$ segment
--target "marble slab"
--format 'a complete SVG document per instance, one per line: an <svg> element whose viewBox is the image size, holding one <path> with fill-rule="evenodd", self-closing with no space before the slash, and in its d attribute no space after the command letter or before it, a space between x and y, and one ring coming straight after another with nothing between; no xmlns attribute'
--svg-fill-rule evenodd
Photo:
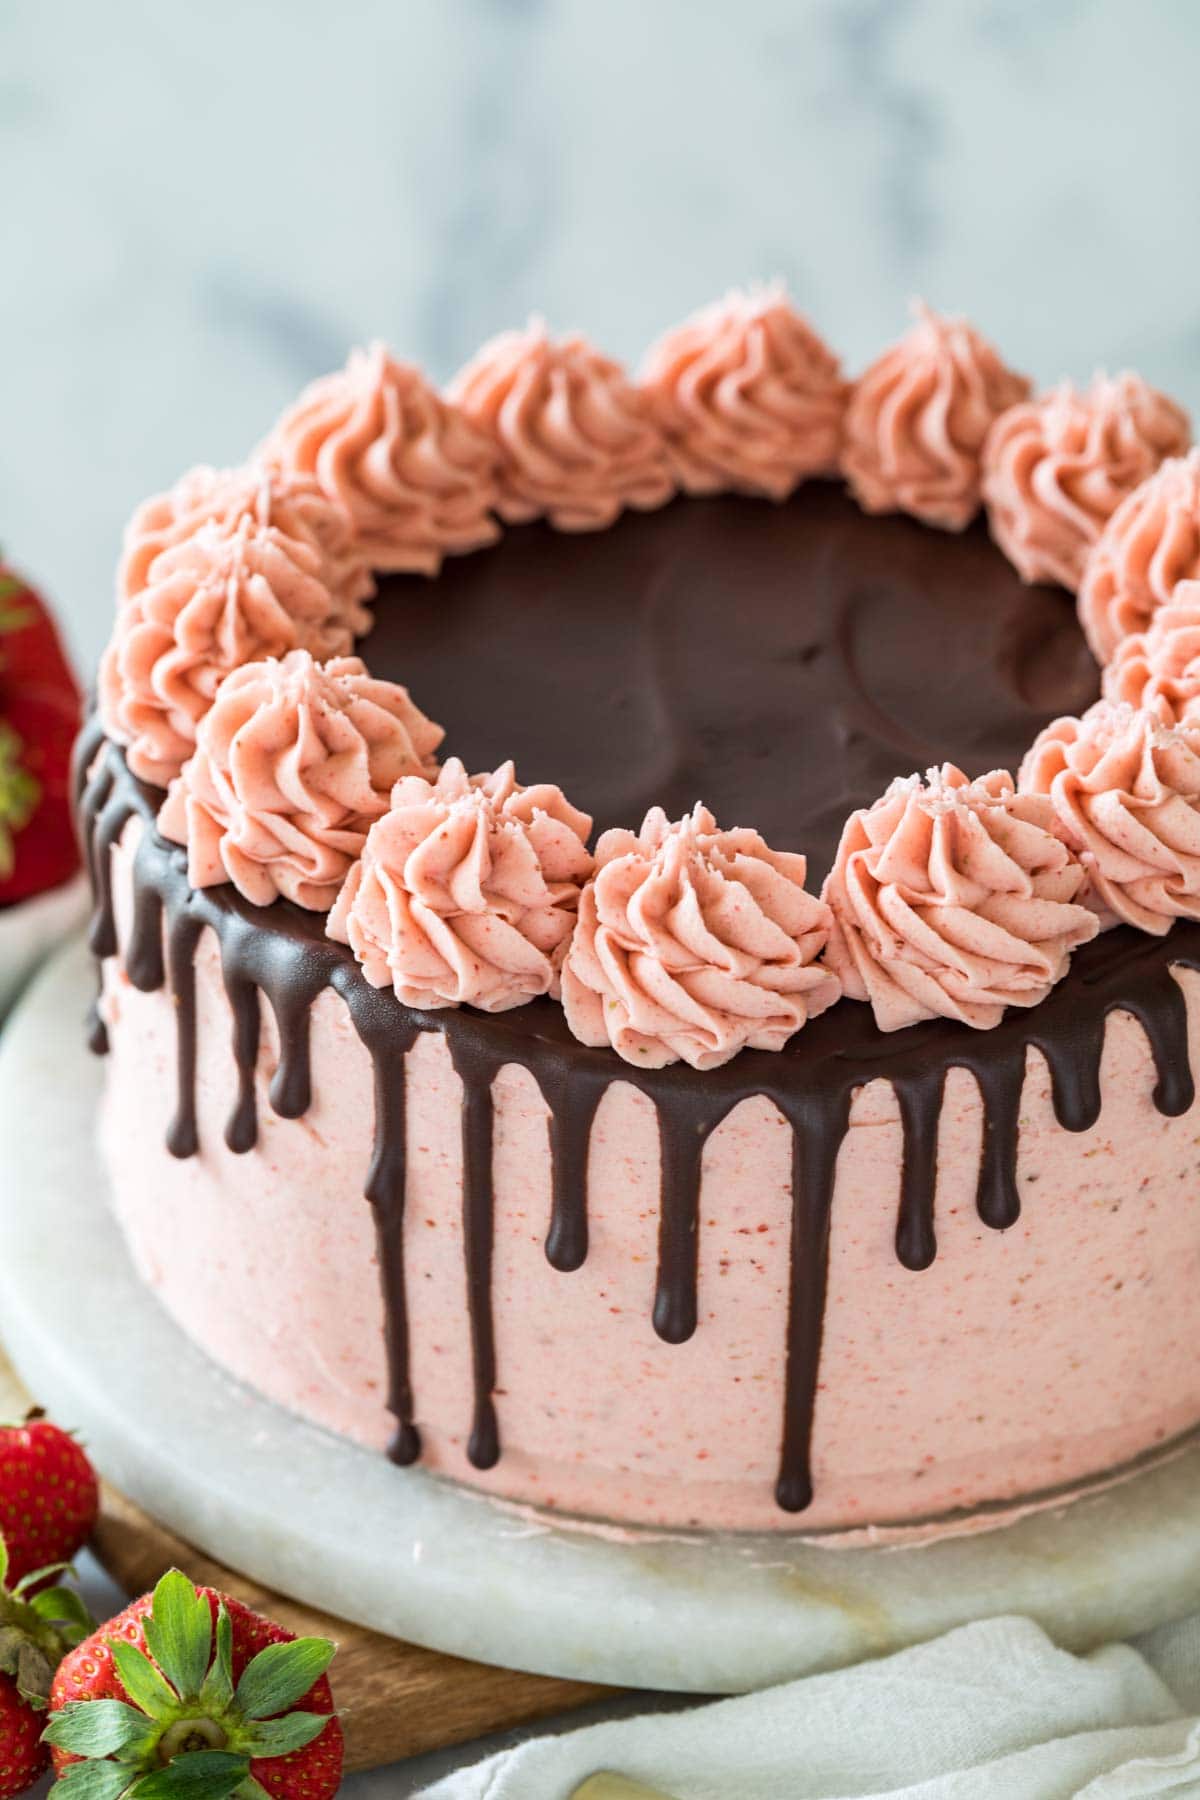
<svg viewBox="0 0 1200 1800"><path fill-rule="evenodd" d="M889 1651L985 1614L1028 1612L1062 1644L1076 1651L1180 1616L1200 1604L1200 1449L1072 1506L972 1538L907 1549L835 1549L778 1537L670 1537L642 1532L621 1542L515 1517L495 1503L368 1453L298 1421L226 1377L180 1332L136 1279L109 1211L93 1144L93 1119L102 1068L85 1051L80 1022L91 980L82 946L70 944L43 970L0 1040L0 1142L5 1146L0 1214L0 1329L25 1382L60 1420L81 1430L104 1474L162 1522L213 1555L300 1599L386 1632L450 1652L533 1671L612 1683L700 1692L739 1691Z"/></svg>

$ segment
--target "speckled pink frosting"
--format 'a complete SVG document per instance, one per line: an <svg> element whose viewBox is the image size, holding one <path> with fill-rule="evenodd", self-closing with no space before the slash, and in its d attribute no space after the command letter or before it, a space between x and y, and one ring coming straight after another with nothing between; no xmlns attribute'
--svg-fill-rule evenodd
<svg viewBox="0 0 1200 1800"><path fill-rule="evenodd" d="M1170 602L1180 582L1200 578L1200 448L1168 460L1121 504L1110 520L1088 560L1079 597L1079 619L1098 661L1107 662L1123 637L1144 627L1158 608Z"/></svg>
<svg viewBox="0 0 1200 1800"><path fill-rule="evenodd" d="M469 776L460 761L451 758L432 781L411 776L396 783L387 813L371 828L360 860L351 870L328 922L329 935L351 946L372 986L391 987L403 1003L428 1010L467 1004L489 1012L505 1011L541 994L558 994L559 970L574 926L581 885L593 865L586 843L592 820L571 806L558 788L547 785L521 787L510 762L492 773Z"/></svg>
<svg viewBox="0 0 1200 1800"><path fill-rule="evenodd" d="M146 588L155 558L164 550L186 541L206 524L233 536L246 520L253 526L270 527L313 548L321 558L321 577L346 610L347 624L357 638L369 630L372 616L362 602L374 595L375 583L356 539L353 523L345 508L327 495L315 477L253 463L236 469L218 470L201 464L187 472L166 492L151 498L138 507L126 527L117 581L118 601L132 598Z"/></svg>
<svg viewBox="0 0 1200 1800"><path fill-rule="evenodd" d="M196 750L172 784L157 821L163 835L188 847L188 880L195 889L230 881L250 903L266 907L280 895L307 909L327 912L363 848L370 825L385 812L392 787L402 776L430 771L444 732L421 713L402 686L372 677L361 659L347 656L319 664L304 650L281 659L246 664L226 677L198 728Z"/></svg>
<svg viewBox="0 0 1200 1800"><path fill-rule="evenodd" d="M1173 589L1172 598L1155 611L1147 627L1119 639L1102 673L1102 692L1106 699L1153 711L1164 724L1175 724L1200 720L1200 581L1182 581Z"/></svg>
<svg viewBox="0 0 1200 1800"><path fill-rule="evenodd" d="M983 1030L996 1026L1007 1006L1034 1007L1066 973L1071 951L1097 934L1097 920L1079 901L1085 871L1055 832L1055 813L1046 798L1016 793L1011 776L1001 770L972 781L950 764L921 777L900 778L875 805L851 815L822 893L834 916L827 958L850 998L871 1003L878 1028L887 1032L940 1015Z"/></svg>
<svg viewBox="0 0 1200 1800"><path fill-rule="evenodd" d="M458 408L444 400L415 367L392 357L383 344L353 351L344 370L315 380L279 421L259 452L263 461L311 477L351 515L361 550L375 570L436 574L446 554L467 552L493 542L498 532L490 510L495 499L493 450L488 438L476 430Z"/></svg>
<svg viewBox="0 0 1200 1800"><path fill-rule="evenodd" d="M587 1045L610 1045L628 1062L655 1068L680 1060L702 1070L719 1066L747 1046L778 1051L806 1021L837 1001L841 985L817 959L827 940L830 921L826 907L805 889L806 863L802 856L774 851L751 829L720 830L708 810L698 805L690 815L672 824L657 807L648 814L639 833L611 830L598 841L595 874L581 895L578 923L563 972L563 1004L572 1033Z"/></svg>
<svg viewBox="0 0 1200 1800"><path fill-rule="evenodd" d="M524 331L508 331L492 339L458 374L447 391L479 431L488 435L498 454L498 511L506 521L517 523L544 517L560 531L586 531L607 527L627 507L649 510L664 504L674 491L664 442L643 395L629 382L619 364L602 355L580 334L552 340L542 321L534 319Z"/></svg>
<svg viewBox="0 0 1200 1800"><path fill-rule="evenodd" d="M1113 377L1098 374L1082 394L1068 382L1009 410L993 426L983 450L983 489L993 536L1024 580L1057 582L1074 591L1080 586L1088 554L1121 502L1167 458L1180 454L1191 440L1190 421L1177 405L1133 373Z"/></svg>
<svg viewBox="0 0 1200 1800"><path fill-rule="evenodd" d="M354 617L324 583L322 558L312 545L245 517L231 535L219 522L206 522L184 540L160 552L151 563L144 588L118 609L113 636L100 664L98 691L100 710L110 739L125 747L129 766L142 780L165 789L194 750L197 729L225 675L249 662L306 648L319 658L344 654L353 647Z"/></svg>
<svg viewBox="0 0 1200 1800"><path fill-rule="evenodd" d="M1154 935L1164 935L1176 918L1200 919L1200 728L1166 726L1149 711L1101 701L1079 718L1062 718L1043 730L1027 754L1019 777L1022 792L1049 796L1061 834L1078 855L1089 876L1085 897L1108 926L1122 921Z"/></svg>
<svg viewBox="0 0 1200 1800"><path fill-rule="evenodd" d="M842 466L856 499L866 511L876 513L903 511L938 527L961 531L977 513L981 502L981 455L987 434L999 415L1028 396L1031 383L1005 365L994 348L963 319L944 318L918 303L914 325L900 341L883 353L856 382L846 416Z"/></svg>
<svg viewBox="0 0 1200 1800"><path fill-rule="evenodd" d="M837 466L848 389L838 359L776 286L744 292L736 290L664 335L645 357L639 378L666 441L675 478L683 489L696 495L731 490L783 500L808 476L833 474Z"/></svg>

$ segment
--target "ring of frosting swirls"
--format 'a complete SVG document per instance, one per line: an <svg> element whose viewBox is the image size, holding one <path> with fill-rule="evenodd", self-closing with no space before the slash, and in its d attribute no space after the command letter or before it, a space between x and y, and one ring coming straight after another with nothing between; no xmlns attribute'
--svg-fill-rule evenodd
<svg viewBox="0 0 1200 1800"><path fill-rule="evenodd" d="M1164 725L1151 711L1101 700L1079 718L1062 718L1044 729L1028 752L1019 775L1022 791L1049 797L1062 835L1079 856L1088 874L1087 899L1107 926L1123 921L1153 935L1164 935L1176 918L1200 919L1200 727Z"/></svg>
<svg viewBox="0 0 1200 1800"><path fill-rule="evenodd" d="M245 517L231 536L216 521L200 526L190 537L160 552L149 567L145 588L118 609L113 635L101 660L98 685L99 709L110 740L125 747L128 765L140 779L165 789L194 750L198 723L209 709L221 679L245 663L306 648L319 660L348 653L354 636L346 611L324 582L322 558L311 545Z"/></svg>
<svg viewBox="0 0 1200 1800"><path fill-rule="evenodd" d="M403 1003L428 1010L468 1005L490 1012L509 1010L545 993L557 997L561 964L574 926L581 885L593 866L586 844L592 819L573 808L554 785L519 786L511 761L492 773L469 776L460 761L451 758L432 781L410 776L397 782L387 812L370 829L361 859L351 870L327 923L330 937L350 945L371 985L391 988Z"/></svg>
<svg viewBox="0 0 1200 1800"><path fill-rule="evenodd" d="M353 522L344 508L327 494L315 477L250 463L238 469L218 470L201 464L187 472L166 492L149 499L136 509L125 530L117 581L119 603L134 597L146 587L153 561L162 551L191 537L202 526L211 525L232 536L244 522L271 528L311 546L322 559L322 578L346 609L347 623L356 638L370 630L371 614L362 603L374 594L375 584L355 537Z"/></svg>
<svg viewBox="0 0 1200 1800"><path fill-rule="evenodd" d="M1200 580L1184 580L1175 587L1172 599L1156 609L1147 627L1120 638L1102 672L1102 692L1105 699L1152 711L1162 722L1169 725L1200 722Z"/></svg>
<svg viewBox="0 0 1200 1800"><path fill-rule="evenodd" d="M157 818L161 834L188 847L188 881L196 889L230 881L250 903L264 907L281 895L307 910L328 911L362 850L370 825L386 811L391 788L404 775L432 772L443 731L424 716L401 685L372 677L361 659L346 656L319 663L299 649L280 659L259 660L237 668L222 681L211 707L198 725L196 749L172 785Z"/></svg>
<svg viewBox="0 0 1200 1800"><path fill-rule="evenodd" d="M511 524L544 517L560 531L586 531L608 527L627 506L648 511L664 504L675 491L662 435L652 420L647 400L627 379L619 364L603 356L579 334L552 341L542 321L533 319L524 331L508 331L494 338L456 375L447 392L474 425L489 437L498 454L499 514Z"/></svg>
<svg viewBox="0 0 1200 1800"><path fill-rule="evenodd" d="M1126 373L1111 378L1099 373L1082 394L1069 381L1007 411L993 426L983 449L983 490L993 537L1026 582L1054 581L1075 592L1080 586L1087 557L1120 503L1168 458L1180 454L1190 441L1190 422L1180 407L1135 375Z"/></svg>
<svg viewBox="0 0 1200 1800"><path fill-rule="evenodd" d="M490 513L495 500L495 453L490 441L432 387L416 367L393 358L382 343L352 352L344 369L314 381L276 425L258 453L262 461L311 477L351 515L362 552L375 570L436 575L446 554L464 553L493 543L499 531Z"/></svg>
<svg viewBox="0 0 1200 1800"><path fill-rule="evenodd" d="M1107 662L1123 637L1144 627L1157 609L1170 601L1180 581L1200 578L1200 449L1193 449L1187 456L1169 458L1115 510L1087 562L1078 602L1079 621L1098 661Z"/></svg>
<svg viewBox="0 0 1200 1800"><path fill-rule="evenodd" d="M842 467L856 498L867 513L904 511L934 526L961 531L976 514L981 502L981 457L986 436L998 416L1028 396L1031 382L1007 367L992 346L963 319L943 318L918 302L913 327L856 381L846 415Z"/></svg>
<svg viewBox="0 0 1200 1800"><path fill-rule="evenodd" d="M698 805L690 816L672 824L658 807L647 814L639 834L617 830L605 833L597 846L596 873L581 895L578 922L563 971L562 998L569 1028L585 1045L611 1045L624 1060L642 1067L660 1067L681 1059L700 1071L720 1066L746 1046L778 1051L808 1019L835 1003L841 992L836 976L817 959L826 944L830 923L828 909L805 889L806 864L803 856L773 851L752 829L721 831L707 809Z"/></svg>
<svg viewBox="0 0 1200 1800"><path fill-rule="evenodd" d="M782 500L807 476L833 474L837 467L848 389L837 359L777 286L730 294L664 335L646 354L639 381L666 440L675 477L685 491L698 495L730 490Z"/></svg>
<svg viewBox="0 0 1200 1800"><path fill-rule="evenodd" d="M1054 809L1047 798L1017 793L1010 775L998 770L972 782L952 764L895 781L880 800L850 817L822 893L834 917L827 957L849 997L871 1003L878 1027L886 1033L940 1015L982 1030L996 1026L1007 1006L1036 1006L1066 973L1071 951L1097 933L1097 918L1078 900L1086 872L1054 831Z"/></svg>

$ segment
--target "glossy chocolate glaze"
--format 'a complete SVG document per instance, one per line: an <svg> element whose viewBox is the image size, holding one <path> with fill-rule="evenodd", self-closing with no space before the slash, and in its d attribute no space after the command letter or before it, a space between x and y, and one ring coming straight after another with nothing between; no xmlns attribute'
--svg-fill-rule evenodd
<svg viewBox="0 0 1200 1800"><path fill-rule="evenodd" d="M380 590L377 630L366 646L373 670L404 680L449 733L446 748L477 770L513 754L522 779L554 778L602 824L633 823L656 800L677 814L701 796L725 823L753 822L777 846L807 850L818 872L830 861L845 811L874 798L894 775L950 757L972 773L1015 763L1042 722L1093 699L1097 682L1066 594L1023 587L979 529L951 538L896 519L866 520L834 489L814 484L782 508L744 500L685 501L582 539L530 527L509 533L496 550L452 563L435 583L393 578ZM475 1391L467 1454L488 1469L503 1455L493 1396L498 1378L492 1315L492 1081L509 1062L529 1068L547 1101L554 1187L545 1250L552 1268L571 1271L587 1259L587 1148L594 1111L610 1082L632 1082L655 1104L662 1142L661 1219L653 1325L665 1343L685 1342L697 1328L698 1206L704 1143L744 1098L766 1094L793 1127L793 1213L785 1392L776 1496L781 1509L800 1513L812 1499L809 1446L819 1364L836 1163L855 1089L880 1077L896 1089L905 1141L895 1252L913 1270L935 1259L936 1142L946 1073L959 1066L975 1075L986 1114L976 1205L985 1224L1002 1231L1018 1218L1018 1114L1028 1047L1047 1057L1056 1116L1066 1130L1083 1131L1098 1117L1105 1017L1123 1007L1143 1022L1158 1072L1155 1105L1170 1116L1193 1103L1184 1000L1170 966L1200 969L1200 927L1180 924L1161 941L1122 927L1085 946L1046 1001L982 1034L943 1020L884 1036L866 1007L845 1001L804 1028L780 1054L746 1051L718 1071L637 1069L572 1039L560 1008L543 1000L506 1014L413 1011L367 985L349 951L324 939L322 918L283 902L257 910L227 886L191 891L182 853L153 830L159 795L139 784L92 724L76 759L81 819L97 901L91 943L98 958L118 953L109 868L111 848L134 815L146 825L135 860L133 927L120 952L135 987L172 989L178 1028L178 1098L167 1146L174 1156L196 1153L194 943L205 926L216 932L234 1028L228 1147L248 1154L257 1140L254 1081L263 998L277 1017L282 1056L268 1096L277 1113L295 1118L309 1106L308 1013L326 986L340 993L375 1066L376 1149L363 1188L377 1218L398 1462L418 1457L420 1397L411 1391L404 1262L405 1056L420 1031L441 1031L463 1084L464 1250Z"/></svg>

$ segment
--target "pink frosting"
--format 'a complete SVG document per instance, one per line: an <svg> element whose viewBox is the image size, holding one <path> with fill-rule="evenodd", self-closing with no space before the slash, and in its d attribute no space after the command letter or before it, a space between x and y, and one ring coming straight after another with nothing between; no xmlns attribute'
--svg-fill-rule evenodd
<svg viewBox="0 0 1200 1800"><path fill-rule="evenodd" d="M619 365L606 358L578 334L551 341L542 322L534 319L524 331L505 332L489 342L457 376L448 391L470 420L494 442L499 456L499 512L506 521L521 522L544 516L561 531L585 531L609 526L624 508L652 509L665 503L675 491L663 438L650 417L647 399L628 381Z"/></svg>
<svg viewBox="0 0 1200 1800"><path fill-rule="evenodd" d="M943 318L918 302L914 327L865 372L855 385L846 416L842 468L862 508L873 513L904 511L936 526L960 531L973 519L981 504L981 464L984 441L998 416L1028 396L1031 383L1005 365L993 347L964 320Z"/></svg>
<svg viewBox="0 0 1200 1800"><path fill-rule="evenodd" d="M983 489L993 537L1026 581L1055 581L1072 590L1079 588L1088 554L1120 503L1168 457L1181 453L1190 441L1190 421L1179 407L1136 375L1125 373L1113 378L1098 374L1082 395L1068 382L1003 414L989 433L983 456Z"/></svg>
<svg viewBox="0 0 1200 1800"><path fill-rule="evenodd" d="M1021 791L1050 797L1062 836L1074 848L1088 874L1087 899L1107 926L1123 921L1155 935L1164 935L1176 918L1200 919L1200 727L1167 726L1151 712L1101 700L1080 718L1060 718L1041 733L1024 760L1020 776Z"/></svg>
<svg viewBox="0 0 1200 1800"><path fill-rule="evenodd" d="M349 627L357 637L370 629L371 615L362 602L374 594L374 582L355 539L353 523L345 509L327 495L315 477L252 464L228 471L200 465L187 472L171 489L142 503L126 527L117 583L119 601L128 600L147 588L155 558L164 550L188 539L203 525L211 525L231 536L248 520L252 525L272 528L313 548L321 558L323 580L345 608Z"/></svg>
<svg viewBox="0 0 1200 1800"><path fill-rule="evenodd" d="M679 484L690 493L713 493L728 489L783 500L807 476L836 470L847 391L838 360L776 286L746 293L735 291L666 334L646 355L640 381L667 442L670 460Z"/></svg>
<svg viewBox="0 0 1200 1800"><path fill-rule="evenodd" d="M490 513L495 499L493 446L456 407L443 399L414 366L397 361L379 343L352 352L344 370L314 381L280 420L260 451L263 459L291 471L316 477L325 491L345 508L354 522L361 550L375 569L436 574L445 554L466 552L494 542L498 529Z"/></svg>
<svg viewBox="0 0 1200 1800"><path fill-rule="evenodd" d="M850 816L823 894L835 917L826 959L840 976L847 996L871 1003L879 1029L889 1032L940 1015L983 1029L995 1027L1007 1006L1034 1007L1067 971L1071 950L1096 935L1097 918L1077 901L1086 872L1055 832L1054 808L1046 797L1015 793L1011 776L999 770L974 781L949 763L920 776L898 779L877 803Z"/></svg>
<svg viewBox="0 0 1200 1800"><path fill-rule="evenodd" d="M101 714L111 740L126 747L129 766L144 781L165 788L194 750L198 725L224 676L243 664L304 647L320 659L344 654L352 648L353 628L345 610L322 579L323 561L313 546L245 517L231 536L217 521L202 525L189 538L160 552L151 565L147 586L118 609L113 635L101 661L98 688Z"/></svg>
<svg viewBox="0 0 1200 1800"><path fill-rule="evenodd" d="M1098 660L1106 663L1123 637L1144 627L1157 608L1170 601L1179 582L1200 577L1200 448L1184 457L1173 457L1123 501L1106 526L1087 563L1078 602L1081 625Z"/></svg>
<svg viewBox="0 0 1200 1800"><path fill-rule="evenodd" d="M1200 580L1179 582L1172 599L1157 609L1146 629L1120 638L1102 674L1102 690L1106 699L1150 710L1166 725L1200 721Z"/></svg>
<svg viewBox="0 0 1200 1800"><path fill-rule="evenodd" d="M195 889L230 881L250 903L265 906L281 895L310 910L327 912L364 845L369 826L385 812L392 787L402 776L434 771L434 752L445 734L421 713L402 686L371 677L361 660L350 656L319 663L299 649L282 658L247 663L226 677L198 728L196 750L172 785L157 819L161 834L188 847L188 879Z"/></svg>
<svg viewBox="0 0 1200 1800"><path fill-rule="evenodd" d="M572 1033L587 1045L611 1045L628 1063L657 1068L681 1059L699 1070L723 1065L746 1046L778 1051L801 1026L840 998L840 982L817 958L828 940L829 910L805 889L805 858L773 851L752 829L719 830L712 815L699 804L690 816L672 824L657 807L646 815L639 836L627 831L605 832L597 848L596 873L582 893L577 927L563 972L563 1003Z"/></svg>
<svg viewBox="0 0 1200 1800"><path fill-rule="evenodd" d="M452 758L432 781L410 776L397 782L388 811L371 829L360 861L352 868L327 924L330 936L350 945L374 987L391 986L402 1003L427 1010L467 1004L489 1012L506 1011L542 994L558 995L560 967L574 926L581 885L593 865L586 844L592 820L571 806L556 786L519 786L511 762L488 774L469 776L459 760Z"/></svg>

